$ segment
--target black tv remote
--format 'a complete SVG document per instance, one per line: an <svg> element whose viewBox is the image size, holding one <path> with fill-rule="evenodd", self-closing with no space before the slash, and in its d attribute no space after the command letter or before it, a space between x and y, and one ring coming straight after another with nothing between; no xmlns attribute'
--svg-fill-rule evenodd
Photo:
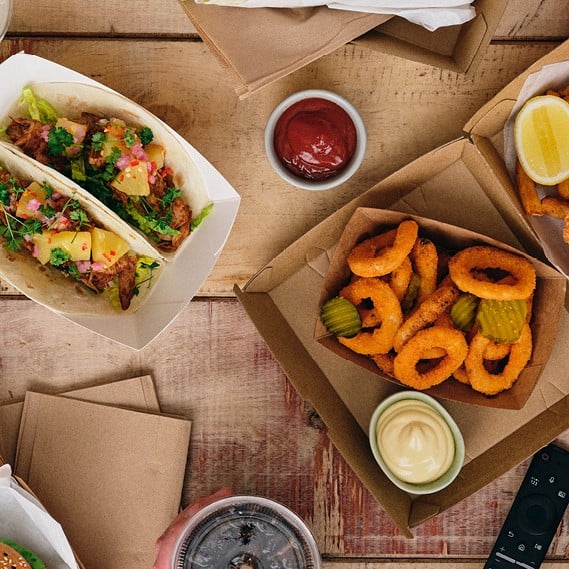
<svg viewBox="0 0 569 569"><path fill-rule="evenodd" d="M537 569L543 561L569 502L569 452L556 445L550 444L537 452L534 456L490 555L483 569Z"/></svg>

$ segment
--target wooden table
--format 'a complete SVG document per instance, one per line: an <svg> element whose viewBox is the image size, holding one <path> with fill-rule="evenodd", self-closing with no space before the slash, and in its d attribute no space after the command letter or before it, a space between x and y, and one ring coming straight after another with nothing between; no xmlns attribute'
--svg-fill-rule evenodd
<svg viewBox="0 0 569 569"><path fill-rule="evenodd" d="M243 197L238 218L220 259L199 294L172 325L144 350L137 352L85 331L6 289L0 304L0 401L22 396L27 389L60 390L150 373L154 376L162 410L192 418L193 430L183 504L228 484L240 493L261 495L279 500L297 512L311 525L327 569L390 567L482 567L528 464L520 465L452 509L417 528L414 540L404 538L328 441L325 427L310 407L299 398L232 293L234 283L243 284L260 267L314 225L374 183L420 155L460 135L468 118L517 74L569 36L568 0L511 0L479 69L469 77L348 45L240 102L220 67L174 0L141 0L128 4L99 0L16 0L8 37L0 45L0 60L21 50L54 60L107 84L150 109L184 136L213 163ZM358 175L338 189L320 193L302 192L282 182L268 165L263 149L263 128L269 113L283 97L300 88L326 87L348 97L361 112L369 132L368 152ZM569 529L563 525L551 548L546 566L562 566L569 557ZM410 105L415 112L412 124L407 117ZM569 431L560 437L569 443Z"/></svg>

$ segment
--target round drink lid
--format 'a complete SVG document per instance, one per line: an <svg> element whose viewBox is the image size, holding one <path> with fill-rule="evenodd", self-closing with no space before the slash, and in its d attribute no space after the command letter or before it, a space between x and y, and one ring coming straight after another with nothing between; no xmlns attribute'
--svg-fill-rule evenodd
<svg viewBox="0 0 569 569"><path fill-rule="evenodd" d="M173 569L202 569L207 568L226 569L320 569L320 556L313 537L301 519L285 507L275 502L257 497L237 496L220 500L199 511L189 522L178 543L173 564Z"/></svg>

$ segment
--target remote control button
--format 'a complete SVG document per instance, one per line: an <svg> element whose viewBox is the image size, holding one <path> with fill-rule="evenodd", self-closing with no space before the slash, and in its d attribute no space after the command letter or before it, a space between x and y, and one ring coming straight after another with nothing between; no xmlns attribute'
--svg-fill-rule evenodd
<svg viewBox="0 0 569 569"><path fill-rule="evenodd" d="M533 494L522 498L516 512L516 516L519 524L522 529L531 535L541 535L552 529L556 511L554 504L548 496Z"/></svg>

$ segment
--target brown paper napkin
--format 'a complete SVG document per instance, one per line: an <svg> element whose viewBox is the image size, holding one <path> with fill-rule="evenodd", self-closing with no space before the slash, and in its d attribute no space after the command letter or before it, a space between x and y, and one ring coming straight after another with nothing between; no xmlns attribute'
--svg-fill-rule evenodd
<svg viewBox="0 0 569 569"><path fill-rule="evenodd" d="M159 412L160 410L152 378L148 375L89 387L66 392L60 395L83 400L150 412ZM6 463L13 465L15 459L18 435L24 403L22 400L0 404L0 455Z"/></svg>
<svg viewBox="0 0 569 569"><path fill-rule="evenodd" d="M79 557L87 568L112 569L119 567L151 567L154 559L154 543L178 512L184 477L190 433L190 422L179 418L130 410L57 396L27 392L24 405L14 472L31 487L47 509L61 524Z"/></svg>
<svg viewBox="0 0 569 569"><path fill-rule="evenodd" d="M388 20L390 16L379 14L367 14L330 9L324 6L296 9L262 8L248 9L222 6L198 5L192 0L180 0L181 5L205 42L231 75L237 94L243 97L329 53Z"/></svg>

